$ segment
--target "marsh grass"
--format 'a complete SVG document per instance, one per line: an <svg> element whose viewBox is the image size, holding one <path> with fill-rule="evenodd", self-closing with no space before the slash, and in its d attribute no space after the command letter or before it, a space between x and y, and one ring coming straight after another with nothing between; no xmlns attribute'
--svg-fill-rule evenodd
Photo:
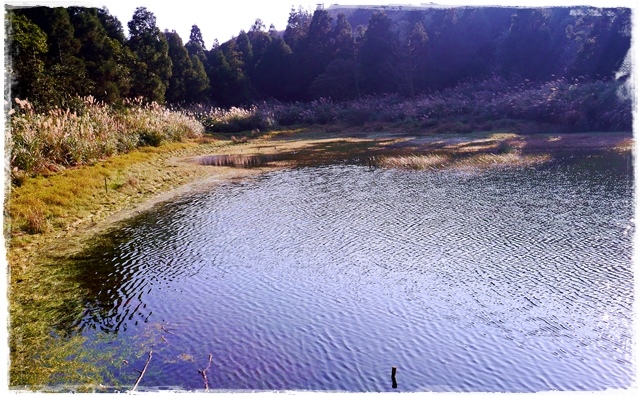
<svg viewBox="0 0 640 397"><path fill-rule="evenodd" d="M434 154L420 155L415 154L411 155L390 157L388 156L384 156L377 160L378 165L385 168L396 168L420 170L437 169L451 161L448 155Z"/></svg>
<svg viewBox="0 0 640 397"><path fill-rule="evenodd" d="M542 164L551 160L551 155L547 153L535 154L524 154L514 146L503 141L501 141L497 152L478 152L462 156L458 156L442 154L416 154L400 156L385 156L378 159L376 163L379 167L420 170L457 169L475 169L473 170L501 167L522 167ZM507 147L506 151L499 148Z"/></svg>
<svg viewBox="0 0 640 397"><path fill-rule="evenodd" d="M123 110L117 110L90 97L78 98L78 106L75 110L57 108L42 112L36 112L30 101L14 98L18 109L10 111L10 163L15 183L20 184L24 182L24 174L42 174L50 172L57 172L66 167L92 163L119 153L125 153L141 146L158 146L165 142L172 142L200 136L204 130L203 126L192 117L182 112L167 109L155 103L144 104L140 101L129 101Z"/></svg>
<svg viewBox="0 0 640 397"><path fill-rule="evenodd" d="M519 167L532 166L542 164L550 160L551 156L545 153L539 154L523 154L518 151L514 151L506 153L481 153L466 157L452 165L458 168L477 169L503 167Z"/></svg>

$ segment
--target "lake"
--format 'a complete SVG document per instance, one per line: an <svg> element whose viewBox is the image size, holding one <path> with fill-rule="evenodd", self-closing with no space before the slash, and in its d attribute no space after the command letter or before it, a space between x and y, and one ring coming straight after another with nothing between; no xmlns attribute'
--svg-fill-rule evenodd
<svg viewBox="0 0 640 397"><path fill-rule="evenodd" d="M358 160L273 171L254 178L231 182L163 204L125 223L71 263L82 271L77 283L85 291L84 312L70 327L88 337L87 347L114 352L118 358L106 364L119 384L132 386L152 349L153 355L138 390L168 389L204 390L205 384L215 390L304 390L374 392L397 391L438 391L529 392L553 390L600 390L630 387L635 376L632 346L634 285L632 260L634 231L633 167L630 153L562 153L549 163L535 167L486 170L411 171L394 169L371 169ZM397 367L397 389L392 388L391 367Z"/></svg>

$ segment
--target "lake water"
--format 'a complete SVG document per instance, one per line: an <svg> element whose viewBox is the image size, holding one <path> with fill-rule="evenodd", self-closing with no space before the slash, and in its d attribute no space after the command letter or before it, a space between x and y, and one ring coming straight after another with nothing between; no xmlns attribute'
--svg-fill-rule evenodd
<svg viewBox="0 0 640 397"><path fill-rule="evenodd" d="M153 357L138 389L172 388L202 391L209 353L213 359L206 373L209 388L223 390L453 391L524 392L555 390L599 390L630 387L635 373L632 347L634 290L632 260L634 227L632 159L629 155L608 153L565 156L538 167L484 171L441 170L428 172L373 169L355 162L280 170L180 198L137 217L74 262L84 274L78 285L87 291L84 316L75 325L100 349L119 351L125 361L110 364L118 382L131 385L147 360L146 350L153 350ZM397 367L397 389L392 388L391 367Z"/></svg>

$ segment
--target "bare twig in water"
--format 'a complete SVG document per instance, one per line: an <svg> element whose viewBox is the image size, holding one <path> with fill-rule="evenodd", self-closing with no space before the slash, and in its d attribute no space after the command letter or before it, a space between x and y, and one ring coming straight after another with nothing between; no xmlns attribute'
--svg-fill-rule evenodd
<svg viewBox="0 0 640 397"><path fill-rule="evenodd" d="M163 326L162 324L161 329L164 331L170 334L175 335L174 333L169 331L169 330L166 329L164 325Z"/></svg>
<svg viewBox="0 0 640 397"><path fill-rule="evenodd" d="M198 370L199 373L202 374L204 381L205 390L207 390L209 389L208 380L206 373L210 368L211 367L212 359L212 354L209 354L208 364L206 368L202 370Z"/></svg>
<svg viewBox="0 0 640 397"><path fill-rule="evenodd" d="M196 271L192 274L191 274L187 277L191 277L197 275L207 263L203 263L201 267ZM216 263L215 262L219 254L219 251L214 257L212 261L212 263Z"/></svg>
<svg viewBox="0 0 640 397"><path fill-rule="evenodd" d="M152 356L152 351L149 351L148 356L149 354L149 356L143 369L140 373L140 374L136 382L131 390L132 392L135 391L135 390L139 384L151 360Z"/></svg>

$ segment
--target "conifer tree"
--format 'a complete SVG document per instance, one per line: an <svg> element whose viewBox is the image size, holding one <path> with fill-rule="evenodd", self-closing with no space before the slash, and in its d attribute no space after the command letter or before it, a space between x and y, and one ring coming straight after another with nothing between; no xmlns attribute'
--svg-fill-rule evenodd
<svg viewBox="0 0 640 397"><path fill-rule="evenodd" d="M128 94L130 83L129 71L125 65L130 56L117 38L110 38L100 18L100 10L93 8L70 7L68 10L71 15L72 22L75 28L75 35L80 44L78 55L85 63L88 78L92 83L93 88L90 94L98 99L111 103L117 103ZM102 11L103 20L109 21L108 15Z"/></svg>
<svg viewBox="0 0 640 397"><path fill-rule="evenodd" d="M166 93L166 100L170 103L186 103L189 94L187 90L187 80L192 71L192 64L188 53L182 42L180 36L174 31L165 31L164 34L168 44L168 54L171 59L172 71Z"/></svg>
<svg viewBox="0 0 640 397"><path fill-rule="evenodd" d="M128 44L135 57L132 69L134 78L130 94L133 97L142 97L150 101L165 103L165 95L172 72L172 66L168 51L168 44L164 35L156 25L156 17L144 7L140 7L135 10L132 20L128 24L130 35Z"/></svg>
<svg viewBox="0 0 640 397"><path fill-rule="evenodd" d="M383 12L375 11L371 16L367 28L365 32L362 46L359 52L359 61L363 75L362 88L364 92L371 93L377 93L394 92L397 88L393 81L394 65L398 63L393 50L395 45L396 37L391 29L392 23L391 19Z"/></svg>

